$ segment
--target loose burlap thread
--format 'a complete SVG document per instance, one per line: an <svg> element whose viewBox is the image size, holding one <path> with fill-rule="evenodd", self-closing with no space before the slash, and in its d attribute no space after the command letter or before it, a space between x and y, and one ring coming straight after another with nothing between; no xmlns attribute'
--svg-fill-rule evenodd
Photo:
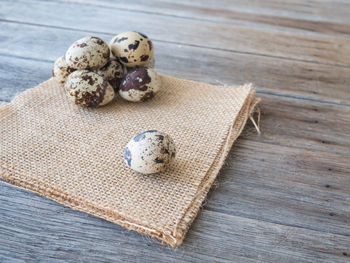
<svg viewBox="0 0 350 263"><path fill-rule="evenodd" d="M161 75L162 88L155 98L143 103L131 103L118 98L112 103L104 107L91 109L79 107L69 102L65 95L64 89L51 79L15 97L11 103L0 107L0 174L3 179L75 209L86 212L131 229L155 237L172 246L181 244L204 199L220 169L233 143L239 135L258 101L254 96L254 90L250 84L237 87L217 86ZM124 164L123 150L128 141L135 135L147 129L156 129L167 133L174 139L177 149L177 156L172 166L163 173L144 176L132 171Z"/></svg>

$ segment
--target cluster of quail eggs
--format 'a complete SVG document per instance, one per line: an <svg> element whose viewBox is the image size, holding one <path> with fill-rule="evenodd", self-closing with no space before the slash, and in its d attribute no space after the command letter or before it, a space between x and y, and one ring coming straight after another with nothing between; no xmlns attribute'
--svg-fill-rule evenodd
<svg viewBox="0 0 350 263"><path fill-rule="evenodd" d="M137 32L125 32L115 36L108 45L105 41L97 37L85 37L76 41L69 47L64 56L57 59L54 64L53 72L53 76L56 81L65 88L67 96L71 101L80 106L93 107L103 106L113 101L117 92L123 99L134 102L144 101L153 97L160 88L161 84L160 79L154 69L154 49L152 41L145 35Z"/></svg>
<svg viewBox="0 0 350 263"><path fill-rule="evenodd" d="M80 106L91 107L98 107L103 106L113 101L117 93L125 100L133 102L138 102L150 99L158 92L161 86L160 78L154 70L154 49L152 41L144 34L132 31L119 34L112 38L109 44L97 37L85 37L76 41L69 47L64 56L57 59L54 64L53 77L59 85L63 86L69 100ZM148 130L137 135L126 145L124 152L124 159L126 164L135 171L144 174L151 174L163 171L173 162L176 152L175 143L168 134L155 130Z"/></svg>

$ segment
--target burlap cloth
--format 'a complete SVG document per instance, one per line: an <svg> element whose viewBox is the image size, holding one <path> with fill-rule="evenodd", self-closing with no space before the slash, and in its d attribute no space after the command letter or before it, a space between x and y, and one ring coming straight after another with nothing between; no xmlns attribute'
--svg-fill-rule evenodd
<svg viewBox="0 0 350 263"><path fill-rule="evenodd" d="M235 87L220 87L207 84L184 80L162 75L162 89L153 100L142 103L131 103L118 98L115 102L104 107L89 109L76 106L67 100L64 90L51 79L15 97L11 103L0 107L0 174L3 179L75 209L86 212L131 229L153 236L173 246L181 244L187 231L220 169L233 143L241 132L249 115L257 102L254 98L254 91L250 85ZM158 129L171 135L177 145L177 157L170 169L163 173L145 176L135 173L124 164L123 150L128 141L135 135L147 129Z"/></svg>

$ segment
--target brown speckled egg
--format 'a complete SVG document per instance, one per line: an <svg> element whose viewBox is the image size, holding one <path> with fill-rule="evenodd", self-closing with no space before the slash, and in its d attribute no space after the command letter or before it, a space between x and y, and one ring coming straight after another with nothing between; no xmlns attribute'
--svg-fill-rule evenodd
<svg viewBox="0 0 350 263"><path fill-rule="evenodd" d="M109 82L95 72L91 72L87 70L77 70L69 75L66 81L65 86L66 91L68 98L76 104L81 106L94 107L106 105L114 99L115 93L113 87L109 83Z"/></svg>
<svg viewBox="0 0 350 263"><path fill-rule="evenodd" d="M108 80L115 90L118 91L120 83L126 72L125 66L120 63L117 59L110 59L106 65L101 68L97 70L94 71L105 79Z"/></svg>
<svg viewBox="0 0 350 263"><path fill-rule="evenodd" d="M122 80L120 86L119 93L122 98L129 101L136 102L145 101L153 97L157 93L161 86L161 82L160 78L156 72L150 68L140 67L134 69L127 73L125 77Z"/></svg>
<svg viewBox="0 0 350 263"><path fill-rule="evenodd" d="M136 32L125 32L115 36L110 42L110 47L112 54L122 62L126 67L144 66L148 64L152 58L154 53L154 50L152 42L148 37L143 34Z"/></svg>
<svg viewBox="0 0 350 263"><path fill-rule="evenodd" d="M60 57L55 61L53 69L53 77L58 84L62 86L63 86L67 78L71 73L75 71L75 69L68 66L66 62L64 56Z"/></svg>
<svg viewBox="0 0 350 263"><path fill-rule="evenodd" d="M155 65L155 60L153 56L152 58L147 65L146 65L143 67L150 68L154 69ZM129 72L137 67L140 67L138 66L134 67L125 67L126 71Z"/></svg>
<svg viewBox="0 0 350 263"><path fill-rule="evenodd" d="M162 132L155 130L148 130L137 135L128 143L124 150L124 160L127 165L133 170L143 174L151 174L160 172L165 170L173 161L175 159L176 151L175 143L170 136Z"/></svg>
<svg viewBox="0 0 350 263"><path fill-rule="evenodd" d="M110 51L108 46L102 39L95 37L85 37L78 40L73 43L68 49L65 55L66 63L71 67L77 69L97 69L102 67L108 62L110 55Z"/></svg>

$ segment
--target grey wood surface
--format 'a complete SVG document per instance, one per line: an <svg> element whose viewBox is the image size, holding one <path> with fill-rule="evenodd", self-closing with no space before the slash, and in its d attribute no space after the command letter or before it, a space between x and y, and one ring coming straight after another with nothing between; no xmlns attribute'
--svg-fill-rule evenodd
<svg viewBox="0 0 350 263"><path fill-rule="evenodd" d="M264 99L260 106L262 113L262 135L258 136L250 122L232 149L226 163L197 218L190 229L183 245L174 249L162 245L157 241L93 216L73 210L29 192L0 181L0 262L249 262L350 262L350 14L350 2L343 0L285 0L248 1L240 0L199 1L171 0L134 1L90 0L84 1L0 0L0 101L7 103L17 94L26 89L31 88L50 77L53 62L74 40L87 35L96 35L108 41L117 32L136 30L146 33L154 40L157 71L179 77L212 83L234 85L252 81L257 87L257 94Z"/></svg>

